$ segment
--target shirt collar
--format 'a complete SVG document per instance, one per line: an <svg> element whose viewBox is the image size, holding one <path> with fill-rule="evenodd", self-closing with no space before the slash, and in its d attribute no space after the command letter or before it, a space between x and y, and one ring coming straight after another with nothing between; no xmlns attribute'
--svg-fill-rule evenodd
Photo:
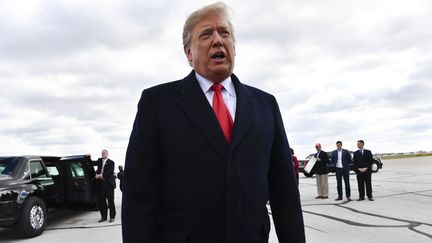
<svg viewBox="0 0 432 243"><path fill-rule="evenodd" d="M196 77L200 86L204 93L207 93L210 89L213 84L213 82L205 78L196 72L195 73ZM231 76L229 76L229 77L221 82L221 83L224 88L228 93L230 96L235 97L235 90L234 85L231 79Z"/></svg>

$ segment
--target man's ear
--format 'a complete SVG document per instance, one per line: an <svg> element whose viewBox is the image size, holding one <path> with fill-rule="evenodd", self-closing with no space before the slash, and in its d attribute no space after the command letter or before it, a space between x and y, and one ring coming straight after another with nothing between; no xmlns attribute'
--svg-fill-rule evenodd
<svg viewBox="0 0 432 243"><path fill-rule="evenodd" d="M193 57L192 56L190 45L184 47L184 51L190 65L192 64Z"/></svg>

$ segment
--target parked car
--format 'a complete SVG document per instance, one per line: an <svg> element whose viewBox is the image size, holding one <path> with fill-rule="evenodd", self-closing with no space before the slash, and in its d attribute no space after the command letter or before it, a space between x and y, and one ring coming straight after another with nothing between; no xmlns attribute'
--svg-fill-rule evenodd
<svg viewBox="0 0 432 243"><path fill-rule="evenodd" d="M303 160L299 160L299 172L303 173L306 177L312 177L314 174L313 170L312 173L308 173L304 170L305 166L306 168L307 162L316 154L314 153L309 155ZM383 164L380 158L376 156L373 156L373 160L374 160L371 168L373 173L375 173L379 171L379 169L382 169L383 165ZM327 152L329 159L329 172L331 173L335 173L336 169L336 163L331 160L331 153L333 152ZM354 165L352 161L350 164L350 170L353 171L354 169ZM350 150L351 157L353 157L354 152Z"/></svg>
<svg viewBox="0 0 432 243"><path fill-rule="evenodd" d="M54 208L64 206L81 205L85 205L93 207L96 205L96 191L94 163L91 159L89 155L81 155L77 156L60 157L50 156L22 156L0 157L0 227L14 227L21 236L27 238L38 236L43 232L47 223L47 216L48 208Z"/></svg>

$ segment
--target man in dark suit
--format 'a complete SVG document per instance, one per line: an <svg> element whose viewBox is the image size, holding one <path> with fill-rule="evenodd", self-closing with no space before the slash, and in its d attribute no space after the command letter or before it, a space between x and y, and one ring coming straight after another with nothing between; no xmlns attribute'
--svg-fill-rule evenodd
<svg viewBox="0 0 432 243"><path fill-rule="evenodd" d="M184 50L193 71L184 79L150 88L143 91L130 139L126 157L123 189L122 220L123 242L136 242L157 243L172 242L205 243L268 243L270 224L266 202L270 201L273 219L279 242L304 243L305 239L302 212L288 144L277 102L273 96L255 88L242 84L233 73L235 52L233 27L228 17L227 5L220 2L206 6L190 15L185 24L183 34Z"/></svg>
<svg viewBox="0 0 432 243"><path fill-rule="evenodd" d="M314 198L319 199L327 199L329 194L328 193L328 175L329 159L327 153L328 152L322 151L322 147L320 143L317 143L315 146L317 152L314 156L316 159L316 163L313 168L316 174L316 180L318 196Z"/></svg>
<svg viewBox="0 0 432 243"><path fill-rule="evenodd" d="M109 222L113 222L115 218L116 214L115 206L114 201L114 190L116 186L114 171L115 162L108 158L108 152L105 148L101 153L102 157L97 160L97 165L98 167L96 173L96 178L98 181L98 205L101 215L101 219L97 222L103 222L107 220L107 212L109 207L110 218ZM106 206L108 201L108 207Z"/></svg>
<svg viewBox="0 0 432 243"><path fill-rule="evenodd" d="M365 199L365 186L366 188L366 192L367 196L370 201L374 201L372 194L372 190L371 177L372 172L371 168L373 161L373 157L371 151L364 149L364 140L358 140L357 142L358 150L354 153L354 157L353 161L357 175L358 188L359 192L359 197L358 201L361 201Z"/></svg>
<svg viewBox="0 0 432 243"><path fill-rule="evenodd" d="M338 196L335 200L337 201L342 200L343 196L342 187L342 177L345 185L345 189L347 201L351 201L350 197L351 197L350 183L349 178L350 171L351 155L349 151L345 149L342 149L342 142L337 140L336 145L337 149L333 151L331 155L332 161L335 164L336 170L337 188Z"/></svg>

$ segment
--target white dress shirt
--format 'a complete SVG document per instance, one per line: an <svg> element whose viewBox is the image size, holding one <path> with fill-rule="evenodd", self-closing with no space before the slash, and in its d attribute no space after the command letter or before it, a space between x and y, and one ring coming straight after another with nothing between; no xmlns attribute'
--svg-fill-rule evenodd
<svg viewBox="0 0 432 243"><path fill-rule="evenodd" d="M234 121L235 120L236 104L236 97L235 88L230 76L228 78L221 82L223 88L221 92L224 102L228 109L233 120ZM197 80L207 99L211 107L213 104L213 100L214 92L211 88L213 84L213 82L203 77L197 73L195 72Z"/></svg>
<svg viewBox="0 0 432 243"><path fill-rule="evenodd" d="M336 166L338 168L343 168L342 159L342 148L341 150L337 150L338 156L338 158Z"/></svg>
<svg viewBox="0 0 432 243"><path fill-rule="evenodd" d="M102 159L102 163L101 172L99 173L103 174L105 163L106 165L106 161L109 159Z"/></svg>

